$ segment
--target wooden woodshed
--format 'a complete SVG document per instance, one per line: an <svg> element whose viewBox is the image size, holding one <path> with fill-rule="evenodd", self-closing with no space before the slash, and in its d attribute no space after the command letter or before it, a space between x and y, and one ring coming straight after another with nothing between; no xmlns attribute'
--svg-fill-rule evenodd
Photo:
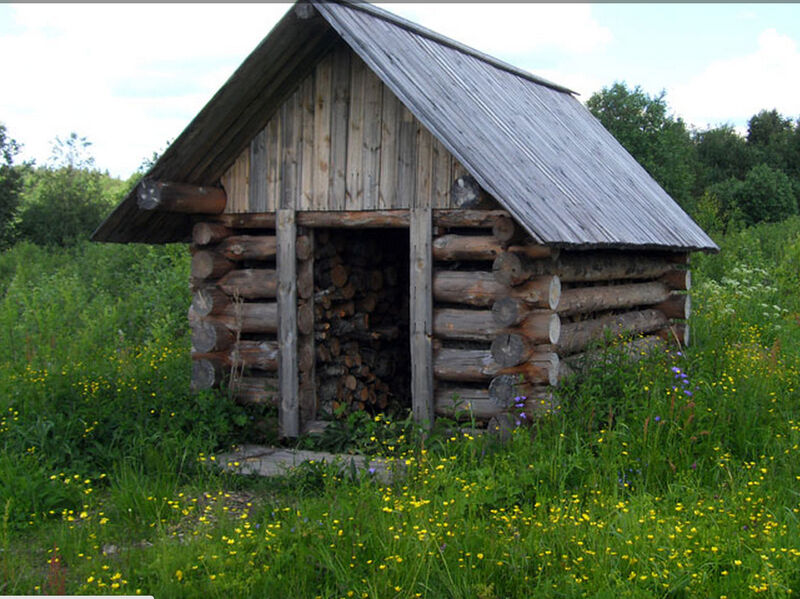
<svg viewBox="0 0 800 599"><path fill-rule="evenodd" d="M466 409L483 421L509 412L520 395L535 409L568 368L567 364L608 331L637 335L634 348L662 338L688 343L689 286L688 253L719 249L569 91L366 3L314 1L295 4L93 235L97 242L191 243L193 387L228 385L238 401L277 404L281 434L294 438L338 406L376 410L402 405L422 423Z"/></svg>

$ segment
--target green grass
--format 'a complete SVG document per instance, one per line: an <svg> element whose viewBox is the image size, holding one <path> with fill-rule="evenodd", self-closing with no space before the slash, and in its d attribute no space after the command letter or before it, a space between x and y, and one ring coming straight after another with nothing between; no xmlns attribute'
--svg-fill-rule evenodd
<svg viewBox="0 0 800 599"><path fill-rule="evenodd" d="M354 416L325 439L329 447L341 448L352 433L357 447L395 459L399 478L392 484L319 463L308 465L283 478L264 480L226 475L209 466L211 453L253 433L253 422L271 415L244 411L218 395L188 395L188 348L185 326L187 256L182 248L80 246L67 254L53 256L33 246L18 246L0 256L0 342L13 350L0 358L0 593L142 593L162 597L582 597L787 597L800 590L800 274L800 219L750 229L720 241L722 254L693 257L693 346L680 352L676 349L630 364L611 349L607 362L562 389L562 409L515 431L508 443L438 430L422 442L409 421Z"/></svg>

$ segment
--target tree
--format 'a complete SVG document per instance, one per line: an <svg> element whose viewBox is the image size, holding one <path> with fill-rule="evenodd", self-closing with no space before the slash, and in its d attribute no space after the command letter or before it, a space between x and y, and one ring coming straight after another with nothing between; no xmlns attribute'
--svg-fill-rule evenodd
<svg viewBox="0 0 800 599"><path fill-rule="evenodd" d="M20 236L40 245L68 246L83 238L88 238L111 207L109 200L109 184L114 180L95 169L93 157L89 153L90 142L72 132L67 139L56 138L48 165L35 170L31 175L25 200L21 209L18 229Z"/></svg>
<svg viewBox="0 0 800 599"><path fill-rule="evenodd" d="M773 222L780 221L797 213L798 209L791 181L786 174L763 163L752 168L735 192L737 206L743 214L746 224L751 225L762 221Z"/></svg>
<svg viewBox="0 0 800 599"><path fill-rule="evenodd" d="M6 126L0 122L0 249L9 245L13 239L13 232L14 220L19 204L23 184L21 171L13 165L14 159L20 150L20 145L13 139L7 136Z"/></svg>
<svg viewBox="0 0 800 599"><path fill-rule="evenodd" d="M695 191L699 196L708 186L721 183L731 178L743 179L745 175L753 165L753 155L745 139L736 132L732 126L725 125L696 133L693 137L696 148L697 163L696 168L696 184Z"/></svg>
<svg viewBox="0 0 800 599"><path fill-rule="evenodd" d="M756 163L762 162L775 169L787 172L793 167L791 154L792 150L794 131L792 120L785 117L774 109L769 111L762 110L748 121L748 130L747 143L754 155Z"/></svg>
<svg viewBox="0 0 800 599"><path fill-rule="evenodd" d="M668 114L664 91L653 97L643 92L639 86L630 91L625 84L619 82L591 96L587 102L587 107L631 154L675 200L685 208L691 206L694 177L693 163L696 158L690 135L683 121Z"/></svg>

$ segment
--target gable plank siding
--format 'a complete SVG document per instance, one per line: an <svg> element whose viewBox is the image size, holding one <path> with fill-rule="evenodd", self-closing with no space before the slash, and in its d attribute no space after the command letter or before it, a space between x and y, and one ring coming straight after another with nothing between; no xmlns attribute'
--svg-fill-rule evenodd
<svg viewBox="0 0 800 599"><path fill-rule="evenodd" d="M338 46L325 56L250 143L249 159L250 197L244 201L237 199L226 206L226 213L269 212L282 208L304 211L316 211L410 209L418 182L425 180L426 204L435 209L451 209L450 190L456 160L439 140L435 138L370 69L347 46ZM222 176L228 190L245 184L238 159Z"/></svg>

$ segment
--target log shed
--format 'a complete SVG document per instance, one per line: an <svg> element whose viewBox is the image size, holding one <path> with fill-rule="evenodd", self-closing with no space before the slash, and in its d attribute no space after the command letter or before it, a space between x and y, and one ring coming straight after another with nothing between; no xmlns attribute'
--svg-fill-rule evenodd
<svg viewBox="0 0 800 599"><path fill-rule="evenodd" d="M299 2L294 5L92 236L96 242L188 243L191 253L192 387L198 389L226 386L237 402L277 406L280 435L291 438L319 427L319 420L343 410L410 411L418 422L429 427L436 417L469 417L485 422L504 415L520 400L535 412L577 358L610 333L630 337L633 347L689 342L690 252L719 250L715 244L577 100L573 92L366 3L342 1Z"/></svg>

